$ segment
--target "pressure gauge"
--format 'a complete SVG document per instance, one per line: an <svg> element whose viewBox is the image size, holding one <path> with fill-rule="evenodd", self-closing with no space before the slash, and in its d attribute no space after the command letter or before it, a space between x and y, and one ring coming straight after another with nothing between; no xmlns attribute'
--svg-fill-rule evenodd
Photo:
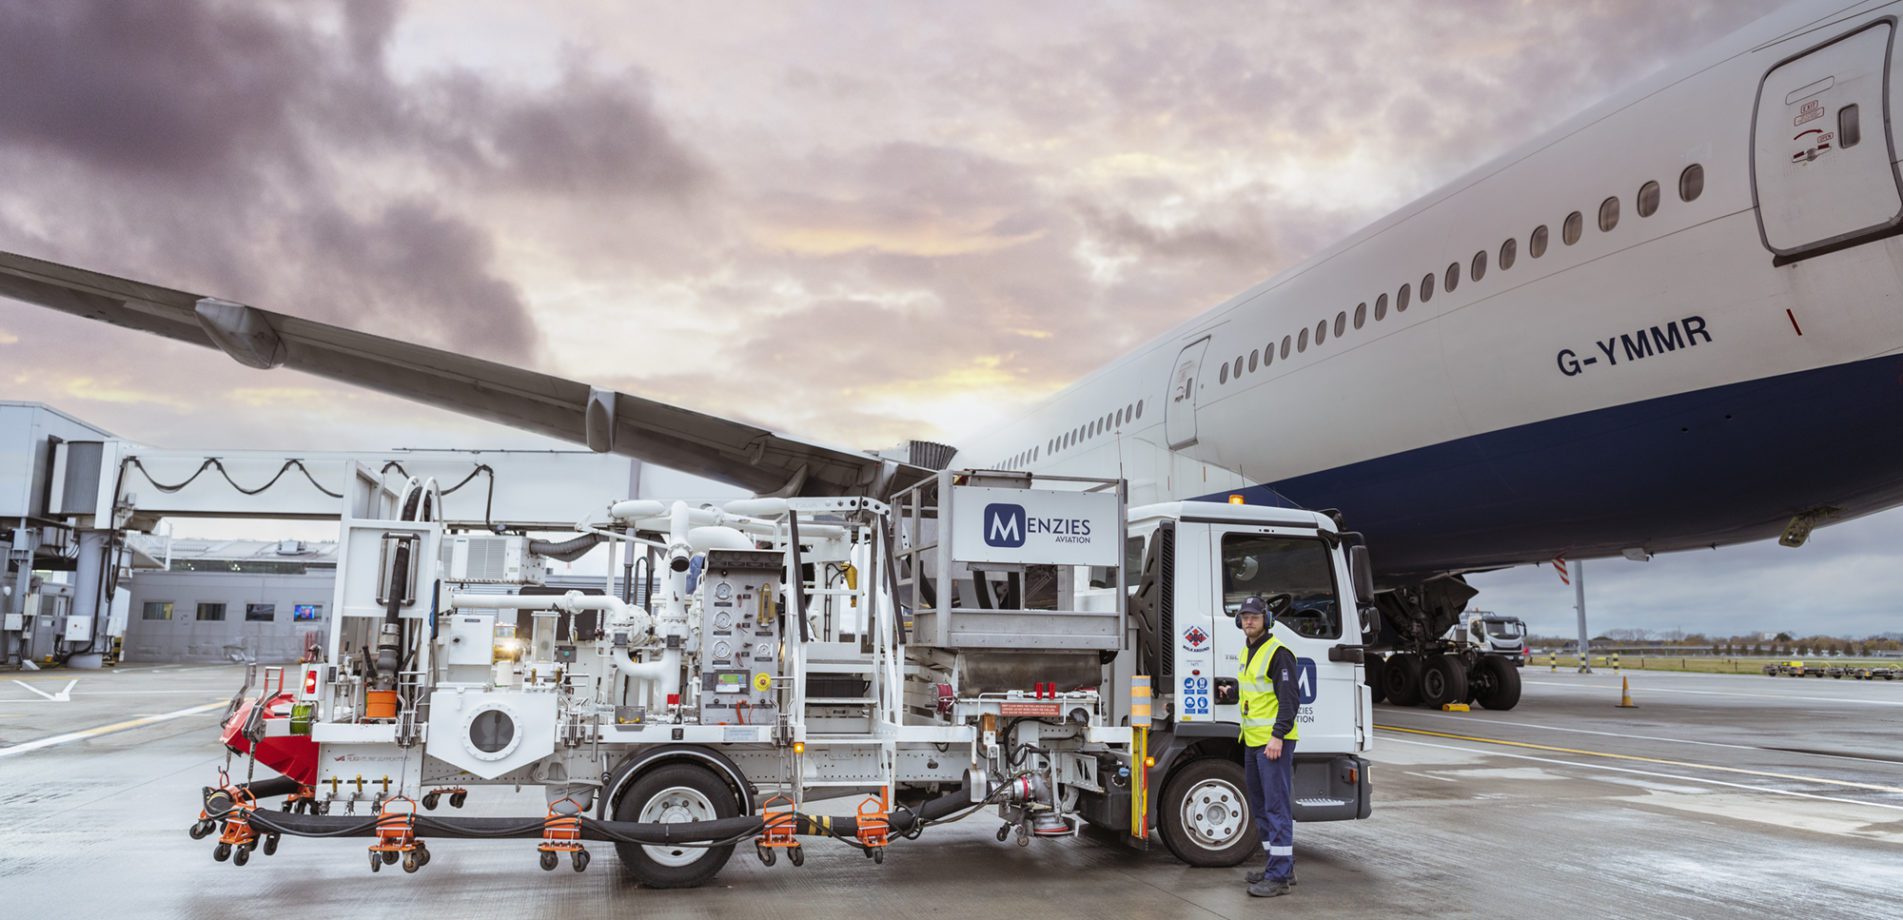
<svg viewBox="0 0 1903 920"><path fill-rule="evenodd" d="M724 581L716 584L714 592L717 600L727 600L731 598L733 591L732 586L728 583Z"/></svg>
<svg viewBox="0 0 1903 920"><path fill-rule="evenodd" d="M757 645L754 651L754 659L761 661L768 661L773 659L774 651L772 644L763 642Z"/></svg>
<svg viewBox="0 0 1903 920"><path fill-rule="evenodd" d="M716 630L725 630L731 628L732 622L732 616L730 612L723 610L714 612L713 621L713 625Z"/></svg>
<svg viewBox="0 0 1903 920"><path fill-rule="evenodd" d="M715 643L712 648L712 655L715 660L725 660L730 658L733 650L730 644L723 640Z"/></svg>

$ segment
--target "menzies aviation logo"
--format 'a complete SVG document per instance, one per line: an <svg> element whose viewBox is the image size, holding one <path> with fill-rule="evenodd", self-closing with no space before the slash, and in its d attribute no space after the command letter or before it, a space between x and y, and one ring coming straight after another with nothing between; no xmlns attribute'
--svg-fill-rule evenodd
<svg viewBox="0 0 1903 920"><path fill-rule="evenodd" d="M1024 546L1027 528L1026 511L1022 505L1007 503L992 503L986 505L983 516L984 526L984 542L992 547L1014 548Z"/></svg>

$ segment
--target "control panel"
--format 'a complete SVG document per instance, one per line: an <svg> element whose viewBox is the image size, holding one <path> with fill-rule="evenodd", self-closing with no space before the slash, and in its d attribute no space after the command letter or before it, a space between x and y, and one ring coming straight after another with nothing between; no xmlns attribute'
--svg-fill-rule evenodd
<svg viewBox="0 0 1903 920"><path fill-rule="evenodd" d="M773 551L730 549L709 550L700 585L702 600L700 716L702 724L771 725L777 722L782 657L780 596L783 556Z"/></svg>

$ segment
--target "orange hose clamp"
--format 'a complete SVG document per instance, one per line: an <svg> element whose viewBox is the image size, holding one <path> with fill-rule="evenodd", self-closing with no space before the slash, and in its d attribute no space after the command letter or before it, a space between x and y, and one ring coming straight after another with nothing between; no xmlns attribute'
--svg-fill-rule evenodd
<svg viewBox="0 0 1903 920"><path fill-rule="evenodd" d="M371 690L366 693L366 718L374 720L382 720L395 719L397 714L398 696L395 690Z"/></svg>

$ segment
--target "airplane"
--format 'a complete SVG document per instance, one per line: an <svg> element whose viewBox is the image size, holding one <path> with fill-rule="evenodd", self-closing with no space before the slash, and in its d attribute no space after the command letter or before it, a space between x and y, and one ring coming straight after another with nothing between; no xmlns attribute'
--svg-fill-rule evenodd
<svg viewBox="0 0 1903 920"><path fill-rule="evenodd" d="M1159 336L1023 413L951 447L916 441L903 460L829 444L570 380L182 291L0 252L0 295L220 350L250 368L288 367L742 486L763 494L889 494L949 466L1127 478L1132 502L1229 500L1335 510L1371 544L1389 630L1403 642L1439 636L1474 592L1460 574L1546 560L1712 547L1778 535L1799 544L1812 528L1903 504L1903 267L1903 195L1890 100L1903 99L1896 2L1808 2L1779 10L1501 155L1311 258Z"/></svg>

